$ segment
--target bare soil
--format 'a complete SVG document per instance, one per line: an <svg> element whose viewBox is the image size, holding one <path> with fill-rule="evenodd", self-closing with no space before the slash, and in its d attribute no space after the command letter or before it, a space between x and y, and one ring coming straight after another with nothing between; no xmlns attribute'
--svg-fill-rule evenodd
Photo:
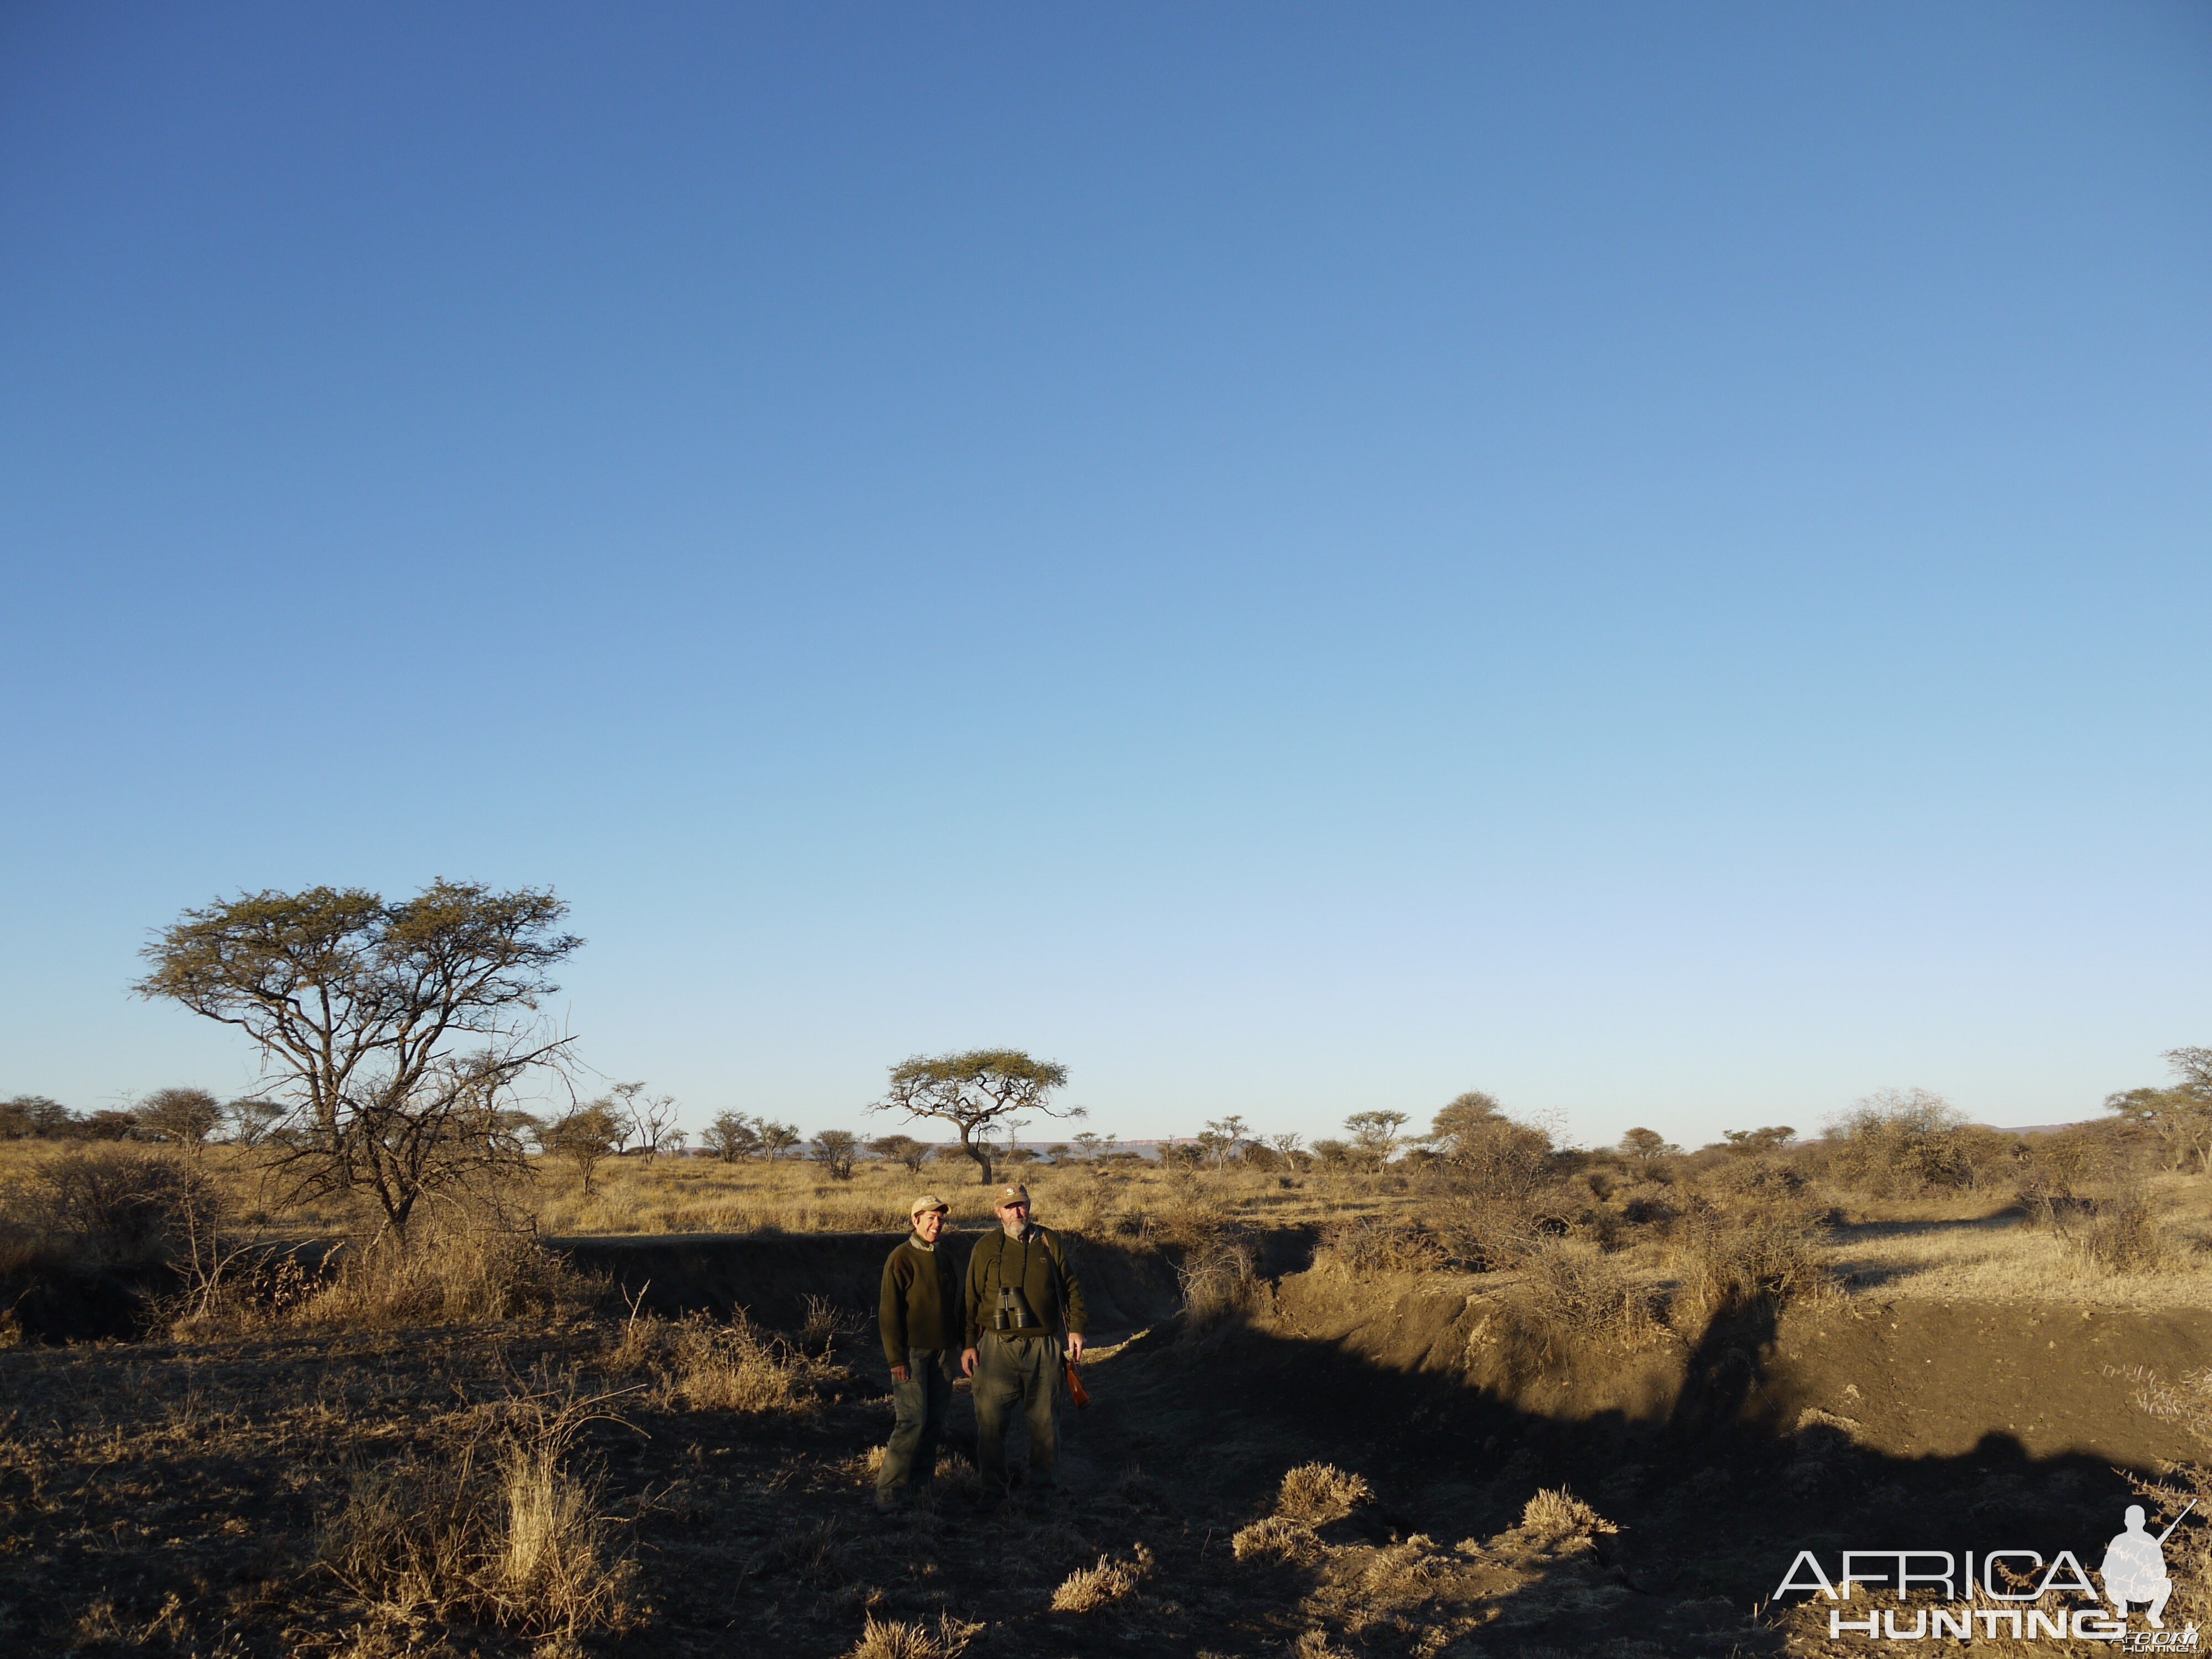
<svg viewBox="0 0 2212 1659"><path fill-rule="evenodd" d="M569 1323L22 1347L0 1352L0 1653L222 1655L848 1653L870 1619L972 1626L969 1655L1723 1654L1823 1650L1814 1625L1765 1604L1796 1551L1911 1546L2100 1549L2129 1496L2123 1473L2187 1453L2177 1431L2133 1409L2128 1367L2176 1375L2212 1364L2212 1314L1844 1297L1726 1313L1692 1336L1658 1336L1640 1346L1534 1340L1514 1322L1511 1285L1491 1275L1347 1276L1299 1267L1311 1241L1285 1237L1258 1308L1206 1330L1172 1319L1173 1258L1135 1249L1099 1255L1092 1270L1105 1352L1086 1372L1096 1404L1068 1417L1062 1496L983 1514L948 1490L933 1510L885 1521L872 1512L870 1456L890 1425L885 1374L871 1333L848 1333L815 1412L766 1415L683 1409L632 1395L579 1448L641 1564L635 1626L569 1646L364 1604L319 1563L319 1537L362 1472L440 1449L441 1424L483 1402L556 1385L616 1390L620 1310ZM811 1297L864 1316L889 1237L604 1243L586 1253L642 1306L728 1308L796 1325ZM1313 1462L1364 1476L1374 1496L1278 1554L1247 1547L1289 1469ZM1141 1553L1150 1564L1121 1597L1080 1613L1051 1609L1070 1573ZM1565 1487L1619 1530L1531 1528L1531 1498Z"/></svg>

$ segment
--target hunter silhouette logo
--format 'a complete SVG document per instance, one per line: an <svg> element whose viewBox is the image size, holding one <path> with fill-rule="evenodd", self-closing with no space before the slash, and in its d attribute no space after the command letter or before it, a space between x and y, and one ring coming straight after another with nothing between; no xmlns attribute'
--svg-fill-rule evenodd
<svg viewBox="0 0 2212 1659"><path fill-rule="evenodd" d="M2142 1504L2126 1507L2123 1530L2110 1540L2098 1570L2102 1593L2071 1550L2047 1560L2039 1551L2013 1548L1955 1553L1942 1550L1852 1550L1842 1553L1839 1571L1832 1578L1812 1550L1800 1551L1776 1592L1777 1600L1791 1592L1816 1591L1832 1603L1850 1603L1858 1590L1887 1590L1906 1603L1917 1591L1933 1594L1930 1605L1863 1608L1863 1617L1850 1617L1841 1605L1828 1611L1830 1638L1857 1633L1889 1641L1950 1638L2070 1639L2114 1642L2127 1650L2197 1652L2199 1636L2193 1622L2184 1632L2166 1632L2162 1617L2174 1587L2165 1561L2164 1545L2197 1504L2192 1499L2160 1534L2150 1534ZM2149 1630L2131 1632L2129 1627L2131 1605L2143 1607Z"/></svg>
<svg viewBox="0 0 2212 1659"><path fill-rule="evenodd" d="M2128 1618L2130 1603L2138 1601L2148 1603L2147 1620L2154 1629L2163 1629L2162 1613L2173 1588L2164 1563L2163 1545L2180 1522L2180 1516L2154 1539L2145 1531L2146 1512L2141 1504L2130 1504L2124 1512L2124 1530L2110 1541L2100 1572L2108 1598L2120 1619Z"/></svg>

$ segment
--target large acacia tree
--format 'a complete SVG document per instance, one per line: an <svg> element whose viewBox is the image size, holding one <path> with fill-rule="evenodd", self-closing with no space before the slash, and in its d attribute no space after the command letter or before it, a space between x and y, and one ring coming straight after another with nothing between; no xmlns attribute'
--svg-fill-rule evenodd
<svg viewBox="0 0 2212 1659"><path fill-rule="evenodd" d="M403 1233L422 1199L526 1168L512 1102L526 1076L558 1063L566 1042L545 1034L537 1016L541 999L555 989L550 971L583 942L558 930L567 908L550 890L495 891L484 884L440 880L411 898L393 902L359 888L249 894L186 912L145 947L149 970L136 990L243 1030L259 1048L266 1083L259 1093L286 1110L277 1141L300 1191L364 1191L379 1204L389 1229Z"/></svg>
<svg viewBox="0 0 2212 1659"><path fill-rule="evenodd" d="M951 1124L958 1133L961 1151L978 1166L980 1183L992 1182L994 1152L988 1139L992 1130L1010 1128L1017 1115L1035 1112L1058 1118L1082 1118L1088 1115L1084 1108L1058 1109L1052 1104L1053 1092L1066 1085L1067 1069L1057 1062L1036 1060L1022 1050L981 1049L939 1056L914 1056L891 1069L887 1095L867 1109L903 1112L909 1121L934 1121Z"/></svg>

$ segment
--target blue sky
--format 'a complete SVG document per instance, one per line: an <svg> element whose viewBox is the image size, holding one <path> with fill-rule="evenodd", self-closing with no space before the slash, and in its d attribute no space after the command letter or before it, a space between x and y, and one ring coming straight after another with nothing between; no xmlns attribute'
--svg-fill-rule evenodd
<svg viewBox="0 0 2212 1659"><path fill-rule="evenodd" d="M592 1066L677 1092L695 1123L726 1107L847 1127L907 1054L1007 1042L1066 1061L1097 1128L1139 1137L1228 1113L1312 1135L1376 1105L1426 1115L1473 1086L1596 1142L1645 1122L1686 1142L1762 1122L1810 1126L1879 1085L1923 1085L2001 1123L2076 1117L2212 1033L2211 660L2212 15L2201 7L12 7L0 21L0 534L5 539L0 1085L92 1108L174 1082L242 1087L250 1058L228 1034L127 995L147 930L222 892L331 882L404 893L438 875L557 887L586 937L559 1005Z"/></svg>

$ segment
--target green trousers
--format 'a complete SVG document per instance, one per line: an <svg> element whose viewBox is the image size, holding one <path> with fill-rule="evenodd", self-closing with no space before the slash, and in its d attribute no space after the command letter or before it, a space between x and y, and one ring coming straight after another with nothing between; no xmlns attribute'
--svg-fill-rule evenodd
<svg viewBox="0 0 2212 1659"><path fill-rule="evenodd" d="M876 1500L879 1507L893 1508L907 1501L913 1492L927 1491L934 1477L939 1442L951 1412L953 1389L947 1353L915 1348L908 1352L908 1382L892 1382L896 1419L878 1474Z"/></svg>
<svg viewBox="0 0 2212 1659"><path fill-rule="evenodd" d="M1011 1409L1019 1402L1028 1427L1030 1477L1032 1488L1045 1491L1054 1486L1057 1445L1055 1409L1060 1382L1062 1346L1056 1334L1008 1337L992 1331L981 1336L973 1390L977 1428L978 1473L984 1492L1003 1491L1008 1482L1004 1442Z"/></svg>

